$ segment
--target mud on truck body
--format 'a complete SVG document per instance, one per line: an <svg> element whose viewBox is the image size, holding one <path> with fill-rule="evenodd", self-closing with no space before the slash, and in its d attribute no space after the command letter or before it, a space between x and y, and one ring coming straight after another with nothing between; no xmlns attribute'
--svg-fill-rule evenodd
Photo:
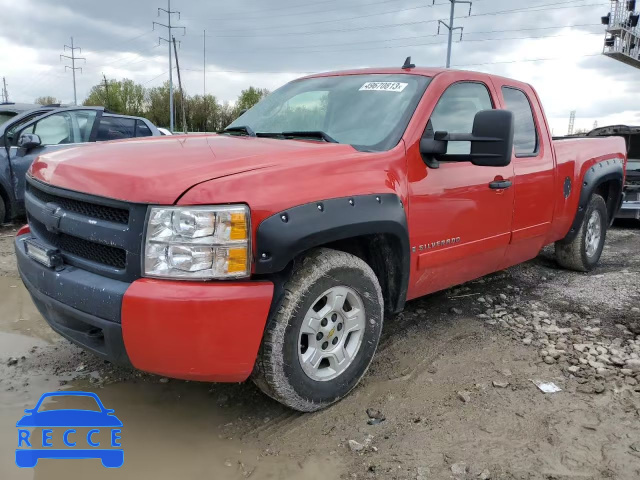
<svg viewBox="0 0 640 480"><path fill-rule="evenodd" d="M239 382L251 378L265 393L294 409L310 412L328 406L348 394L365 374L377 347L385 316L402 310L407 301L534 258L544 246L555 242L558 262L569 269L588 271L596 266L604 244L606 231L620 204L626 159L625 142L620 138L552 140L538 96L529 84L480 73L408 67L359 70L314 75L288 83L238 118L222 134L179 136L112 142L43 155L30 167L25 198L29 222L15 239L21 277L47 322L61 335L104 358L156 374L190 380Z"/></svg>

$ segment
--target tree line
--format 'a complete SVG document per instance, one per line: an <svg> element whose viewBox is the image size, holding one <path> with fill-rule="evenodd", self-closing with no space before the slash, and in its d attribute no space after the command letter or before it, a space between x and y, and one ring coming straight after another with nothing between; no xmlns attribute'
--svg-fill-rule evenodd
<svg viewBox="0 0 640 480"><path fill-rule="evenodd" d="M127 115L146 117L157 126L166 128L170 125L169 102L169 81L165 82L162 86L147 88L129 79L109 80L92 87L88 96L83 102L83 106L102 106L116 113ZM221 102L213 95L184 95L184 100L179 89L174 88L175 131L183 131L182 101L184 101L184 107L187 130L191 132L219 131L223 129L239 116L244 110L250 108L270 92L253 86L241 91L236 103ZM44 104L61 103L53 97L38 97L35 103Z"/></svg>

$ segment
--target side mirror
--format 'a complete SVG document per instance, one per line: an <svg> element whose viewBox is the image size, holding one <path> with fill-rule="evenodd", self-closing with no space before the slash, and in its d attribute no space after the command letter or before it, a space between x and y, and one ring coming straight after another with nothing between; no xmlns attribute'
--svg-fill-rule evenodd
<svg viewBox="0 0 640 480"><path fill-rule="evenodd" d="M27 151L37 147L41 146L42 143L40 137L36 134L27 133L23 133L20 137L18 141L18 147Z"/></svg>
<svg viewBox="0 0 640 480"><path fill-rule="evenodd" d="M436 131L433 139L423 138L420 143L420 151L427 166L436 169L439 165L438 160L464 162L470 161L473 165L498 167L510 165L513 147L514 127L513 112L505 110L484 110L476 113L471 134L461 134ZM448 141L467 141L471 143L470 154L460 154L446 155Z"/></svg>

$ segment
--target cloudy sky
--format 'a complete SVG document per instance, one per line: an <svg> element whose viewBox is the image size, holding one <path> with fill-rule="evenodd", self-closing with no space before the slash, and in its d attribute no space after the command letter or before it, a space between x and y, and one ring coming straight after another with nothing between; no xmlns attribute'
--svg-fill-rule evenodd
<svg viewBox="0 0 640 480"><path fill-rule="evenodd" d="M173 33L181 42L179 57L184 86L190 94L203 93L206 69L206 92L232 102L243 88L251 85L273 89L287 81L307 73L357 67L400 65L408 54L418 66L444 66L447 46L443 29L438 36L438 19L448 19L449 5L447 0L404 0L173 0L170 7L181 12L180 20L175 14L171 22L186 27L186 36L178 29ZM540 93L556 136L566 133L570 110L577 110L576 128L591 129L596 120L600 126L612 123L640 124L639 70L601 55L604 31L599 18L607 13L609 2L601 0L474 0L471 17L465 4L457 5L455 25L464 27L463 40L454 42L452 67L501 74L531 83ZM83 100L91 87L100 81L103 73L110 79L130 78L151 88L168 79L168 47L165 42L158 46L158 35L167 36L165 27L152 30L152 21L167 23L166 13L158 17L157 7L167 8L166 0L111 0L107 2L87 0L0 0L0 11L4 12L0 36L0 76L6 77L10 100L32 102L37 96L52 95L67 103L73 100L71 72L66 72L59 56L72 35L87 61L78 63L84 70L77 76L78 102ZM206 41L206 66L202 53Z"/></svg>

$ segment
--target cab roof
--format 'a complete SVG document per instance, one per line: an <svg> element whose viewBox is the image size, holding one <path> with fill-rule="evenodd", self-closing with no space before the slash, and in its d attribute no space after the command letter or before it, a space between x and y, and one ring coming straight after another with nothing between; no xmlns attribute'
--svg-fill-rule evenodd
<svg viewBox="0 0 640 480"><path fill-rule="evenodd" d="M375 74L396 74L415 75L429 77L434 77L442 73L471 73L485 75L490 78L507 80L510 82L525 84L527 82L522 82L509 78L482 72L442 68L420 67L407 68L395 67L379 67L377 68L370 68L354 69L316 73L299 78L302 79L335 76L358 75Z"/></svg>

